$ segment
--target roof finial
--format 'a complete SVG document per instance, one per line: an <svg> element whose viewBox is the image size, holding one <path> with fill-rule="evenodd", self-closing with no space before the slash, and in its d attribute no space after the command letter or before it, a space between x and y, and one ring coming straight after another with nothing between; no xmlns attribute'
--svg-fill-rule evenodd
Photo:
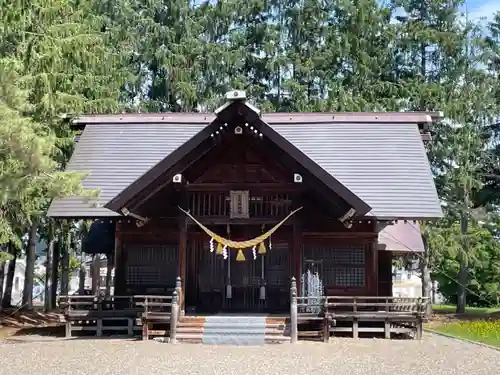
<svg viewBox="0 0 500 375"><path fill-rule="evenodd" d="M246 100L246 92L242 90L233 90L226 92L225 96L227 101Z"/></svg>

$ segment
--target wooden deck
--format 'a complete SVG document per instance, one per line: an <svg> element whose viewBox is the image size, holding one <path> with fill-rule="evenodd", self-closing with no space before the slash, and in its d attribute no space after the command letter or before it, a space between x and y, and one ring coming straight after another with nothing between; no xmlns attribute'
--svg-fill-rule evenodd
<svg viewBox="0 0 500 375"><path fill-rule="evenodd" d="M382 334L388 339L397 334L406 334L421 340L427 300L423 298L382 297L366 296L317 296L311 297L297 296L296 282L293 278L290 292L290 314L254 314L250 313L236 314L214 314L220 316L237 317L266 316L266 324L277 325L285 325L292 344L300 338L316 338L327 342L332 335L348 334L357 339L361 333ZM176 343L177 328L188 321L203 316L185 316L180 311L181 281L178 277L175 290L172 296L150 295L118 296L103 297L99 296L65 296L60 298L60 304L64 308L66 321L66 337L71 337L74 331L84 331L93 332L95 336L108 336L122 335L130 337L140 335L144 341L153 336L169 337L171 342ZM211 314L204 318L215 316Z"/></svg>
<svg viewBox="0 0 500 375"><path fill-rule="evenodd" d="M297 297L297 333L299 337L317 337L327 341L331 335L350 333L353 338L358 338L360 333L383 333L385 338L390 339L392 334L403 334L412 336L418 339L422 338L423 327L427 299L421 298L379 297L367 296L323 296L319 297Z"/></svg>

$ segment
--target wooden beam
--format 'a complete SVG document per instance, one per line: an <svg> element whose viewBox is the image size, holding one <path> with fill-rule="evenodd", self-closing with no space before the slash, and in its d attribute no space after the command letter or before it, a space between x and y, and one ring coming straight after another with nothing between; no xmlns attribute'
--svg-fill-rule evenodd
<svg viewBox="0 0 500 375"><path fill-rule="evenodd" d="M293 173L300 173L305 180L299 185L303 185L302 189L303 191L308 190L317 193L336 211L341 211L335 213L338 218L343 215L351 208L341 197L337 195L338 201L331 199L332 191L326 186L315 176L296 161L292 159L289 155L287 156L284 152L276 150L273 154L273 158ZM342 206L345 206L344 210Z"/></svg>
<svg viewBox="0 0 500 375"><path fill-rule="evenodd" d="M205 225L260 225L276 225L284 217L269 218L265 218L253 217L246 219L231 219L228 217L197 217L196 219L201 223ZM188 225L196 225L192 220L188 218ZM286 221L283 225L284 226L292 225L290 221Z"/></svg>
<svg viewBox="0 0 500 375"><path fill-rule="evenodd" d="M127 205L139 194L149 186L166 174L166 171L176 169L178 165L187 155L192 154L205 142L211 142L210 134L221 125L217 118L214 121L162 160L121 192L104 206L113 211L117 212L122 208Z"/></svg>
<svg viewBox="0 0 500 375"><path fill-rule="evenodd" d="M122 239L122 222L116 222L115 233L115 269L114 292L115 295L125 295L126 289L126 282L125 269Z"/></svg>
<svg viewBox="0 0 500 375"><path fill-rule="evenodd" d="M183 172L192 165L214 148L216 144L213 143L205 149L199 150L187 156L183 159L171 169L164 174L153 189L146 193L142 192L136 197L133 199L132 203L129 208L131 211L136 209L142 204L148 200L170 183L172 183L172 180L175 175ZM211 142L208 139L207 142Z"/></svg>
<svg viewBox="0 0 500 375"><path fill-rule="evenodd" d="M332 238L358 239L366 239L371 241L377 238L377 234L372 232L303 232L302 235L306 238L323 238L327 239Z"/></svg>
<svg viewBox="0 0 500 375"><path fill-rule="evenodd" d="M198 183L193 184L188 184L186 187L188 191L193 192L205 192L215 191L213 192L236 190L249 190L253 192L255 191L276 192L294 192L300 190L304 190L303 185L294 183L289 183L285 184L279 183L247 183L243 184L213 183Z"/></svg>

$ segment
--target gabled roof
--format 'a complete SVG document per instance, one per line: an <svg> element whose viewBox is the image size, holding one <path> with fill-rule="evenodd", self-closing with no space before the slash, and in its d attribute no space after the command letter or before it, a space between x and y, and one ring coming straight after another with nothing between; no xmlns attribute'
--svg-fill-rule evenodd
<svg viewBox="0 0 500 375"><path fill-rule="evenodd" d="M104 206L113 211L118 212L127 205L129 201L164 175L190 153L194 151L203 142L211 138L218 129L224 123L224 119L229 120L237 116L243 116L244 121L251 124L270 141L307 170L335 194L347 203L350 207L355 209L356 214L362 216L371 210L371 207L341 183L331 174L327 173L304 153L262 120L259 111L244 102L237 101L227 103L217 114L217 118L198 133L164 158L157 164L132 183ZM182 172L175 170L174 174Z"/></svg>
<svg viewBox="0 0 500 375"><path fill-rule="evenodd" d="M424 219L442 217L441 210L429 164L419 130L419 125L431 122L430 116L422 113L278 113L262 115L262 119L277 136L283 138L315 163L325 178L338 180L345 188L372 208L368 214L385 219ZM118 216L119 214L103 207L121 192L188 141L194 138L214 120L215 116L211 114L178 114L139 114L83 117L78 120L86 125L68 166L69 170L86 171L90 172L84 183L84 187L101 189L97 207L92 203L76 197L55 200L49 210L49 217L95 217Z"/></svg>

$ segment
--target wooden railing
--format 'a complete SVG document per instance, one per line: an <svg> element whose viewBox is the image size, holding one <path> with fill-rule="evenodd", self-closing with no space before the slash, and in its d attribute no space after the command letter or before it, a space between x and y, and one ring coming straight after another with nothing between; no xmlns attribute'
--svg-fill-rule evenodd
<svg viewBox="0 0 500 375"><path fill-rule="evenodd" d="M127 336L133 336L135 330L142 330L142 336L145 341L152 335L165 335L169 333L171 342L176 343L176 330L179 317L179 296L182 292L180 276L176 281L176 287L172 295L168 296L150 295L118 296L100 296L78 295L60 296L59 305L63 309L66 322L66 337L71 337L73 331L94 331L96 336L102 336L104 331L112 332L127 331ZM157 325L169 325L168 329L157 330L153 329Z"/></svg>
<svg viewBox="0 0 500 375"><path fill-rule="evenodd" d="M64 309L64 313L66 321L66 337L71 337L73 331L94 331L96 336L102 336L104 331L118 332L123 331L127 331L127 336L132 336L134 329L134 321L139 311L134 305L132 296L114 296L106 298L99 296L77 295L70 296L61 296L59 299L59 306Z"/></svg>
<svg viewBox="0 0 500 375"><path fill-rule="evenodd" d="M321 332L317 332L323 336L324 341L328 341L330 333L343 332L352 333L353 337L357 338L360 332L377 333L384 333L386 338L390 338L392 333L414 334L417 339L421 339L426 308L428 302L426 298L386 297L364 296L317 296L311 297L297 296L296 285L296 280L292 277L291 288L291 322L292 342L296 342L299 335L298 324L305 321L310 322L319 321L321 328ZM360 328L359 323L371 323ZM304 332L306 336L314 332ZM377 325L383 323L383 327Z"/></svg>
<svg viewBox="0 0 500 375"><path fill-rule="evenodd" d="M214 217L227 217L230 213L230 200L228 192L191 192L189 199L189 210L194 216L199 218ZM266 194L252 195L249 197L248 208L250 217L282 217L287 215L291 210L292 201L288 193L267 193Z"/></svg>

